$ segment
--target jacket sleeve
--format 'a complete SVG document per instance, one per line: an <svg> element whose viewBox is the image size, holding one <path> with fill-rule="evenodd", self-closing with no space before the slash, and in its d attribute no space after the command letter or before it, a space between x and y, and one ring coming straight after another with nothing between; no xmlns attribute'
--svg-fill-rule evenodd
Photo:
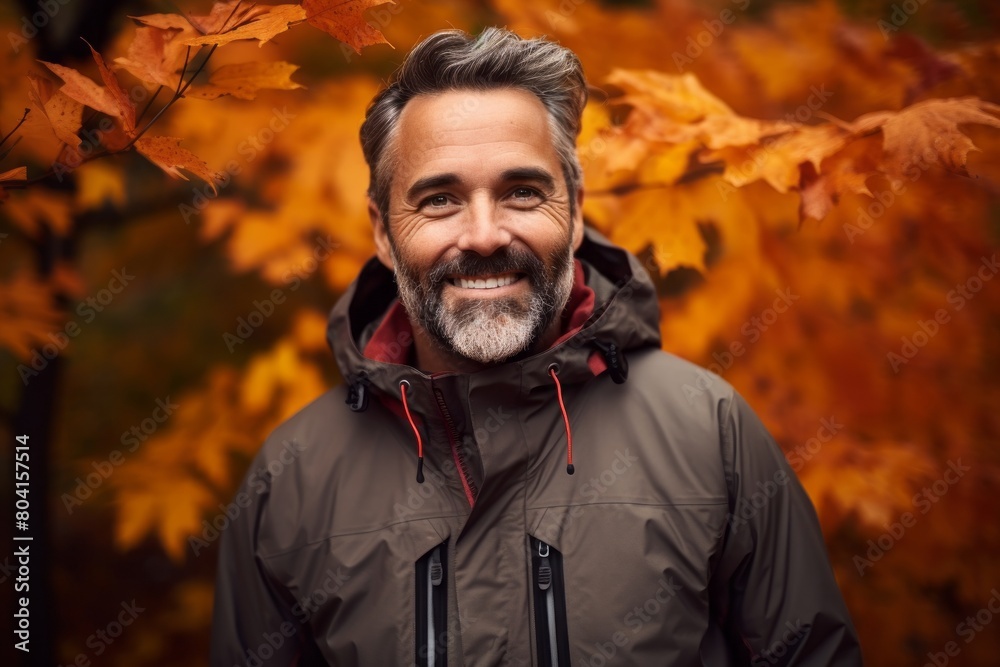
<svg viewBox="0 0 1000 667"><path fill-rule="evenodd" d="M221 540L216 580L211 643L211 667L282 667L324 664L318 657L318 652L296 612L294 597L270 575L259 551L259 536L266 512L271 490L270 477L258 456L232 503L225 508L228 525L221 521Z"/></svg>
<svg viewBox="0 0 1000 667"><path fill-rule="evenodd" d="M729 514L721 556L713 575L713 594L715 606L743 664L754 666L811 667L855 667L862 664L857 636L833 574L814 507L774 440L746 402L734 392L730 400L719 403L722 448L729 494Z"/></svg>

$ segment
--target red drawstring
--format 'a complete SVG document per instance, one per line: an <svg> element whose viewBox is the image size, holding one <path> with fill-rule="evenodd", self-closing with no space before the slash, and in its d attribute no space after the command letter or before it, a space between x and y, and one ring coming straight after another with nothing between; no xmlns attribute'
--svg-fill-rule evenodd
<svg viewBox="0 0 1000 667"><path fill-rule="evenodd" d="M424 482L423 467L423 445L421 436L408 407L406 389L410 383L404 380L400 384L401 397L404 411L417 440L418 456L417 481L422 484Z"/></svg>
<svg viewBox="0 0 1000 667"><path fill-rule="evenodd" d="M557 397L564 422L567 442L567 474L574 475L575 469L573 464L572 445L572 435L568 416L563 399L561 385L556 372L556 366L554 365L549 367L549 373L555 383L557 392Z"/></svg>

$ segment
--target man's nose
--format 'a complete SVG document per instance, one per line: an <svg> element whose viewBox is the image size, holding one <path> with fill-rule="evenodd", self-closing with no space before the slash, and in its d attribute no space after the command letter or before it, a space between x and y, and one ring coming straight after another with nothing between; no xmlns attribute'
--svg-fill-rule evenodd
<svg viewBox="0 0 1000 667"><path fill-rule="evenodd" d="M475 252L484 257L492 255L497 250L510 244L512 240L511 234L506 228L494 202L485 197L472 199L462 220L462 228L457 244L459 250Z"/></svg>

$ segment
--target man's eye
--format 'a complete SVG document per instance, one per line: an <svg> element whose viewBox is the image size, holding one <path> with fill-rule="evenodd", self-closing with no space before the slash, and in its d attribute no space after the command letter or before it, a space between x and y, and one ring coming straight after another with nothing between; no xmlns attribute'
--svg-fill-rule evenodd
<svg viewBox="0 0 1000 667"><path fill-rule="evenodd" d="M513 190L512 195L515 199L526 200L534 198L538 196L538 192L532 188L524 187L519 187Z"/></svg>
<svg viewBox="0 0 1000 667"><path fill-rule="evenodd" d="M448 196L441 194L437 195L433 195L429 197L424 200L423 205L433 207L442 207L448 205L449 201Z"/></svg>

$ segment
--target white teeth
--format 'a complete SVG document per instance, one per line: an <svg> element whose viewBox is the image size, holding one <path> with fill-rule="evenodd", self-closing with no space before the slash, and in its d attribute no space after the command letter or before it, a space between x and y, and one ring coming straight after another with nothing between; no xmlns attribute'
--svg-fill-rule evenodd
<svg viewBox="0 0 1000 667"><path fill-rule="evenodd" d="M455 284L463 288L470 289L489 289L506 286L514 282L517 277L513 274L505 274L505 275L483 279L468 279L459 277L454 280Z"/></svg>

